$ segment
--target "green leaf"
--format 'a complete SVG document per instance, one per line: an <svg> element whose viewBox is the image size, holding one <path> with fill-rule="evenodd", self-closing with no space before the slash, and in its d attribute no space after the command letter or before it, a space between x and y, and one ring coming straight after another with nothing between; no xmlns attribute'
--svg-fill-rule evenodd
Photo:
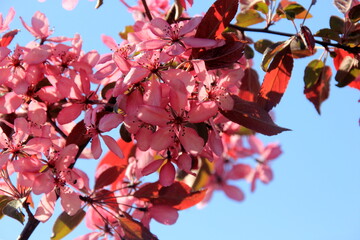
<svg viewBox="0 0 360 240"><path fill-rule="evenodd" d="M263 71L267 72L269 66L274 57L291 43L294 38L293 37L285 41L277 42L267 48L264 53L263 56L261 67L262 67Z"/></svg>
<svg viewBox="0 0 360 240"><path fill-rule="evenodd" d="M291 13L295 15L297 15L307 10L301 5L296 3L293 4L290 4L286 6L283 10L286 12L284 13Z"/></svg>
<svg viewBox="0 0 360 240"><path fill-rule="evenodd" d="M273 42L267 39L261 39L256 42L255 42L254 46L255 50L262 54L263 54L268 47L274 44Z"/></svg>
<svg viewBox="0 0 360 240"><path fill-rule="evenodd" d="M343 87L347 85L360 76L360 73L359 64L358 60L349 56L346 56L341 63L339 68L335 77L335 80L339 83L335 86L342 87Z"/></svg>
<svg viewBox="0 0 360 240"><path fill-rule="evenodd" d="M254 56L254 52L252 48L248 45L245 45L244 51L244 55L246 59L252 59Z"/></svg>
<svg viewBox="0 0 360 240"><path fill-rule="evenodd" d="M343 19L337 16L331 16L330 19L330 28L334 31L341 34L344 33L344 26L345 24Z"/></svg>
<svg viewBox="0 0 360 240"><path fill-rule="evenodd" d="M256 3L253 7L254 9L263 13L263 14L267 14L269 10L268 7L268 5L264 2L260 2Z"/></svg>
<svg viewBox="0 0 360 240"><path fill-rule="evenodd" d="M0 195L0 219L4 216L3 211L4 208L7 204L13 200L13 198L5 195Z"/></svg>
<svg viewBox="0 0 360 240"><path fill-rule="evenodd" d="M336 32L332 29L326 28L322 29L319 30L319 31L314 34L314 36L321 37L324 39L335 40L333 41L340 42L341 40L341 39L339 35L340 34Z"/></svg>
<svg viewBox="0 0 360 240"><path fill-rule="evenodd" d="M249 10L239 13L236 17L236 21L237 19L236 25L237 25L241 27L247 27L255 24L260 23L264 21L264 19L260 14L260 13L253 9L249 9Z"/></svg>
<svg viewBox="0 0 360 240"><path fill-rule="evenodd" d="M22 206L22 202L23 201L15 199L17 200L12 200L7 203L2 210L2 213L18 221L23 224L25 220L25 216L21 211Z"/></svg>
<svg viewBox="0 0 360 240"><path fill-rule="evenodd" d="M321 76L324 67L324 63L320 60L315 59L310 62L305 69L304 80L305 84L305 88L309 88L316 84L319 79L320 79L320 74Z"/></svg>
<svg viewBox="0 0 360 240"><path fill-rule="evenodd" d="M133 26L129 25L127 27L126 25L124 31L120 32L119 35L122 39L127 40L128 34L134 32Z"/></svg>
<svg viewBox="0 0 360 240"><path fill-rule="evenodd" d="M67 235L79 225L83 219L85 217L86 213L83 209L80 209L75 215L71 216L69 216L66 212L62 212L58 218L57 219L53 227L53 234L51 238L53 240L59 240L66 236Z"/></svg>
<svg viewBox="0 0 360 240"><path fill-rule="evenodd" d="M350 20L354 23L358 22L360 19L360 4L358 5L357 5L351 8L348 14Z"/></svg>

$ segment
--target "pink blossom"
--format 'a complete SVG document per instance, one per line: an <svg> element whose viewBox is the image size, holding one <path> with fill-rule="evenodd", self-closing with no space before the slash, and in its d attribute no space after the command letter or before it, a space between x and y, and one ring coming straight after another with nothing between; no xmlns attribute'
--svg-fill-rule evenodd
<svg viewBox="0 0 360 240"><path fill-rule="evenodd" d="M166 52L170 55L175 56L182 54L187 48L203 48L214 47L218 45L217 41L209 39L195 38L196 37L187 36L187 34L191 33L200 23L202 19L201 17L194 17L190 21L171 24L171 25L161 18L156 18L151 21L151 29L154 34L160 38L158 39L154 39L141 42L138 46L138 50L146 50L159 49L164 48Z"/></svg>
<svg viewBox="0 0 360 240"><path fill-rule="evenodd" d="M13 19L15 15L15 11L14 8L10 8L6 17L5 18L4 20L3 17L2 13L0 13L0 33L5 31L9 29L9 25Z"/></svg>
<svg viewBox="0 0 360 240"><path fill-rule="evenodd" d="M256 157L258 164L253 172L251 177L249 179L251 182L251 191L255 191L256 184L256 180L258 179L264 183L266 184L270 182L273 178L273 173L269 165L269 162L274 159L278 157L282 152L281 147L276 143L272 143L264 147L262 143L259 139L254 136L250 136L249 139L249 143L254 153L258 154L258 157Z"/></svg>

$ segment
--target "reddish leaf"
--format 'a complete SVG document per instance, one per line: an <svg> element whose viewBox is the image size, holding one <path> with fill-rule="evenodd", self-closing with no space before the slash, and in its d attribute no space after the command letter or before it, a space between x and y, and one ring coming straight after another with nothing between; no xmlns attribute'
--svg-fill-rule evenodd
<svg viewBox="0 0 360 240"><path fill-rule="evenodd" d="M20 30L16 29L14 30L13 30L4 34L1 39L0 42L0 47L7 47L11 42L15 36L19 31Z"/></svg>
<svg viewBox="0 0 360 240"><path fill-rule="evenodd" d="M280 102L281 98L285 91L287 87L289 80L291 76L291 72L293 67L293 59L291 55L291 51L289 46L288 46L275 56L264 78L257 101L259 105L267 111L269 111Z"/></svg>
<svg viewBox="0 0 360 240"><path fill-rule="evenodd" d="M102 158L97 167L98 170L102 165L107 165L121 167L125 167L127 166L129 157L133 156L134 155L135 145L133 142L126 142L119 138L117 142L120 147L124 155L124 158L120 158L112 152L110 151ZM111 189L115 189L118 182L122 180L124 176L124 172L122 172L115 181L111 184Z"/></svg>
<svg viewBox="0 0 360 240"><path fill-rule="evenodd" d="M330 86L329 82L332 74L331 68L328 66L324 66L317 82L307 89L305 85L304 93L307 99L311 102L312 102L318 113L320 114L320 107L321 103L327 99L329 95Z"/></svg>
<svg viewBox="0 0 360 240"><path fill-rule="evenodd" d="M314 37L309 28L305 26L301 26L301 31L300 35L302 38L306 46L310 51L312 54L314 51L315 45L315 41Z"/></svg>
<svg viewBox="0 0 360 240"><path fill-rule="evenodd" d="M346 51L342 49L336 48L335 47L334 51L336 54L336 55L333 60L334 66L336 70L338 70L341 64L341 63L346 56L349 56L354 58L354 55L353 54Z"/></svg>
<svg viewBox="0 0 360 240"><path fill-rule="evenodd" d="M241 58L243 54L245 45L244 42L239 40L237 36L233 33L225 33L223 35L225 39L225 45L220 47L207 50L203 51L198 54L197 59L201 59L204 60L207 67L207 69L215 69L220 68L229 67Z"/></svg>
<svg viewBox="0 0 360 240"><path fill-rule="evenodd" d="M204 190L202 190L190 193L190 194L177 205L171 206L174 208L179 210L183 210L191 207L197 204L203 200L206 194L206 189Z"/></svg>
<svg viewBox="0 0 360 240"><path fill-rule="evenodd" d="M143 224L133 219L128 213L124 212L123 212L121 217L118 218L125 236L124 237L123 239L130 240L154 240L159 239L151 233Z"/></svg>
<svg viewBox="0 0 360 240"><path fill-rule="evenodd" d="M66 140L66 145L75 144L79 147L78 155L80 155L80 154L86 146L90 140L91 138L87 133L86 127L83 120L82 120L75 125L72 130L68 136Z"/></svg>
<svg viewBox="0 0 360 240"><path fill-rule="evenodd" d="M241 81L239 97L244 100L252 102L256 101L256 97L258 96L260 89L259 77L257 73L254 69L250 68L246 68L244 71L244 75Z"/></svg>
<svg viewBox="0 0 360 240"><path fill-rule="evenodd" d="M234 17L237 11L239 0L217 0L209 9L205 15L203 19L199 25L195 37L200 38L219 39L223 39L222 33L229 24Z"/></svg>
<svg viewBox="0 0 360 240"><path fill-rule="evenodd" d="M115 182L119 176L120 175L121 175L125 168L124 164L123 166L113 166L108 168L104 171L96 178L95 183L95 189L99 189L111 184Z"/></svg>
<svg viewBox="0 0 360 240"><path fill-rule="evenodd" d="M234 102L234 108L229 111L220 110L223 115L230 120L243 126L265 135L275 135L284 131L288 131L290 129L283 128L275 124L270 116L267 111L262 108L256 103L243 100L237 96L232 95Z"/></svg>
<svg viewBox="0 0 360 240"><path fill-rule="evenodd" d="M141 188L134 193L134 197L135 197L142 200L147 200L154 199L159 197L159 190L160 190L162 186L159 182L154 182L156 183L149 183L141 186Z"/></svg>
<svg viewBox="0 0 360 240"><path fill-rule="evenodd" d="M167 205L179 210L185 209L195 205L203 199L205 195L205 191L192 191L191 187L182 182L175 182L171 185L167 187L163 187L157 182L143 185L139 190L134 193L134 197L145 201L149 201L155 205Z"/></svg>

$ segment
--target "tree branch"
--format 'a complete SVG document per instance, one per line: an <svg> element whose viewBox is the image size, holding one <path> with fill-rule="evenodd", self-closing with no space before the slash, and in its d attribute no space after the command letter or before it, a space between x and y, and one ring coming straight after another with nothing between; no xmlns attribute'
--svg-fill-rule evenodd
<svg viewBox="0 0 360 240"><path fill-rule="evenodd" d="M295 34L286 33L267 29L252 28L242 27L232 24L229 25L229 26L242 32L255 32L271 34L276 35L291 37L295 35ZM354 54L359 54L360 50L360 47L351 47L337 43L333 43L316 40L315 41L316 43L320 45L321 45L327 49L329 47L333 47L340 48Z"/></svg>
<svg viewBox="0 0 360 240"><path fill-rule="evenodd" d="M153 19L149 8L146 2L146 0L142 0L142 3L144 7L145 11L145 13L147 17L149 20L150 21Z"/></svg>
<svg viewBox="0 0 360 240"><path fill-rule="evenodd" d="M32 213L29 208L29 203L25 202L24 205L24 207L26 211L28 216L28 220L23 230L20 235L19 234L18 240L25 240L29 239L29 238L33 232L39 224L40 222L36 219Z"/></svg>

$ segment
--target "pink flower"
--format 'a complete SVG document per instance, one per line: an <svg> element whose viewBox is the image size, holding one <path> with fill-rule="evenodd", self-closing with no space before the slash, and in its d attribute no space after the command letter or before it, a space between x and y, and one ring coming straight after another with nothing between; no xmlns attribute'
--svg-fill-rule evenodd
<svg viewBox="0 0 360 240"><path fill-rule="evenodd" d="M276 143L271 143L265 147L264 147L262 142L257 138L254 136L250 136L249 139L249 143L251 147L255 154L258 154L258 157L256 157L258 164L253 172L251 177L249 179L251 182L251 191L255 191L256 184L256 180L258 179L264 183L266 184L270 182L273 178L273 173L269 165L269 162L274 159L278 157L282 152L281 147Z"/></svg>
<svg viewBox="0 0 360 240"><path fill-rule="evenodd" d="M122 152L120 148L116 142L113 138L107 135L103 135L102 133L107 132L114 128L118 127L123 120L123 116L121 114L111 113L106 114L99 119L97 115L103 108L99 107L95 109L89 109L86 113L85 119L85 123L88 133L92 137L91 146L91 150L94 158L96 159L100 157L102 153L102 149L99 137L101 137L109 149L120 158L124 157Z"/></svg>
<svg viewBox="0 0 360 240"><path fill-rule="evenodd" d="M146 50L159 49L164 48L166 52L170 55L175 56L182 54L188 48L203 48L214 47L218 45L218 42L214 40L191 37L187 36L190 33L199 25L202 19L201 17L194 17L190 21L171 24L171 25L161 18L156 18L151 21L151 29L154 34L160 38L156 39L149 40L142 42L137 46L139 50Z"/></svg>
<svg viewBox="0 0 360 240"><path fill-rule="evenodd" d="M14 8L10 8L6 17L5 18L4 20L1 12L0 15L0 33L5 31L9 29L9 25L13 19L15 15L15 11Z"/></svg>
<svg viewBox="0 0 360 240"><path fill-rule="evenodd" d="M13 135L9 138L3 130L4 129L0 128L0 148L4 149L0 154L0 168L6 164L9 159L13 161L23 157L30 157L28 156L39 154L47 150L51 143L49 139L36 138L29 138L30 134L29 123L23 118L16 118L14 122L14 131Z"/></svg>

